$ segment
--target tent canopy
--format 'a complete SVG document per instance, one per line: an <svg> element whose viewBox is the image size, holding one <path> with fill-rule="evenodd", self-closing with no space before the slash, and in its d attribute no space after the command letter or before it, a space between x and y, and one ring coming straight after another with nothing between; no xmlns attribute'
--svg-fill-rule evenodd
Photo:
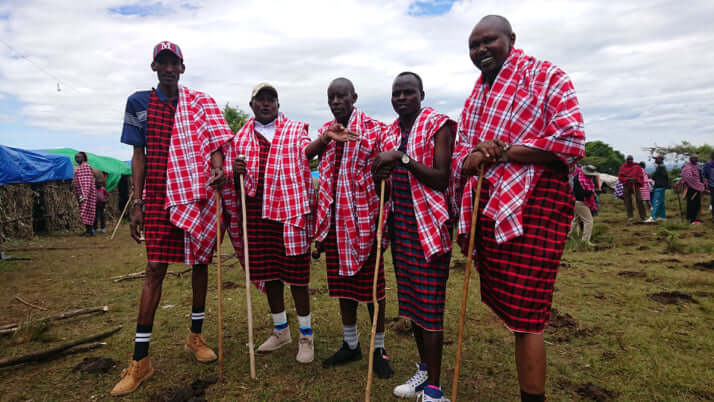
<svg viewBox="0 0 714 402"><path fill-rule="evenodd" d="M121 161L112 157L101 156L87 152L89 166L90 165L93 169L97 169L108 174L106 182L106 191L112 191L118 184L122 175L131 175L131 168ZM77 165L74 159L74 155L80 151L70 148L61 148L57 149L42 150L42 152L49 154L63 155L68 157L73 165Z"/></svg>
<svg viewBox="0 0 714 402"><path fill-rule="evenodd" d="M0 185L23 183L35 183L69 179L73 179L73 168L71 163L66 157L58 155L51 155L0 145L0 181Z"/></svg>

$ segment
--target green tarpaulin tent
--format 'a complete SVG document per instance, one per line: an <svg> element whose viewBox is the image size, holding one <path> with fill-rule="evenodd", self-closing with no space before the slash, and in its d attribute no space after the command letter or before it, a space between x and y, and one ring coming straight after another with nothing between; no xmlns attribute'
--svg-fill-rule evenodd
<svg viewBox="0 0 714 402"><path fill-rule="evenodd" d="M92 168L97 169L108 174L106 182L106 191L112 191L118 184L122 175L131 175L131 168L126 164L118 159L94 154L87 152L88 162ZM64 155L69 157L73 165L77 165L73 156L80 151L70 148L61 148L55 149L43 150L42 152L53 154Z"/></svg>

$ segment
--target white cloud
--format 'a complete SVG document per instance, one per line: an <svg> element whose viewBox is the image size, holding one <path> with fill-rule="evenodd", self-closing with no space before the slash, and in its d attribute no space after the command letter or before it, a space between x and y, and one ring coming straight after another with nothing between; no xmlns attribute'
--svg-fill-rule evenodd
<svg viewBox="0 0 714 402"><path fill-rule="evenodd" d="M450 12L439 16L409 17L410 0L325 1L229 2L214 0L193 1L188 9L165 1L160 16L123 16L108 10L125 5L142 5L146 2L109 0L91 1L16 0L0 6L0 37L32 62L22 59L5 46L0 46L0 92L22 101L21 111L23 122L51 130L99 136L107 153L125 158L131 151L118 143L126 97L135 90L150 88L157 81L149 68L152 45L161 40L171 40L181 45L188 67L182 83L210 94L221 104L228 102L245 110L252 85L268 79L280 90L281 110L293 118L308 121L314 129L330 117L326 102L326 87L331 79L341 75L353 79L360 97L357 105L376 117L388 121L394 117L389 100L391 80L398 72L411 69L424 77L427 103L456 118L478 74L467 56L466 39L475 22L484 14L497 13L509 18L517 35L517 46L539 58L551 60L571 74L585 115L587 138L604 140L624 152L644 157L641 148L652 143L667 144L687 140L697 143L712 142L714 121L714 79L710 74L714 59L714 32L709 27L714 16L714 5L711 1L665 2L630 1L617 3L596 1L502 1L456 2ZM57 92L57 77L63 83Z"/></svg>

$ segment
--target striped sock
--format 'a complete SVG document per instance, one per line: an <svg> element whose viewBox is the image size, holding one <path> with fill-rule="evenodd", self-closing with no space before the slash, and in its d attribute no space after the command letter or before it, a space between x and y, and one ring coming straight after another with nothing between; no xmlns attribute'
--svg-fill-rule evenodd
<svg viewBox="0 0 714 402"><path fill-rule="evenodd" d="M279 331L283 329L288 328L287 317L286 313L287 312L283 311L281 312L276 314L272 314L272 318L274 323L274 328Z"/></svg>
<svg viewBox="0 0 714 402"><path fill-rule="evenodd" d="M309 314L305 316L298 316L299 329L302 335L305 336L312 335L313 333L311 326L311 314Z"/></svg>
<svg viewBox="0 0 714 402"><path fill-rule="evenodd" d="M148 356L149 345L150 343L153 324L149 325L137 325L135 341L133 357L132 360L139 361L147 356Z"/></svg>
<svg viewBox="0 0 714 402"><path fill-rule="evenodd" d="M350 349L353 350L357 348L359 343L358 339L357 326L355 325L347 326L349 325L343 325L344 339Z"/></svg>
<svg viewBox="0 0 714 402"><path fill-rule="evenodd" d="M375 339L375 343L374 347L375 349L380 348L384 349L385 345L384 340L384 332L378 332L380 333L376 333Z"/></svg>
<svg viewBox="0 0 714 402"><path fill-rule="evenodd" d="M205 317L205 305L200 307L193 307L191 317L191 332L199 334L202 332L202 327L203 321Z"/></svg>

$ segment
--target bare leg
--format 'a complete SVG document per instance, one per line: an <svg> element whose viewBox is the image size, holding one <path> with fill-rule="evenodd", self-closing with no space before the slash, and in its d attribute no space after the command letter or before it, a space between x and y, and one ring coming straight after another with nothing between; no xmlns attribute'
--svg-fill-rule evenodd
<svg viewBox="0 0 714 402"><path fill-rule="evenodd" d="M356 325L357 314L357 310L358 302L350 299L340 298L340 309L343 326L349 326Z"/></svg>
<svg viewBox="0 0 714 402"><path fill-rule="evenodd" d="M381 299L383 300L378 301L379 305L379 311L377 319L377 325L376 332L379 333L384 332L385 318L385 313L386 303L385 299ZM369 312L370 319L370 323L372 322L374 311L373 303L367 303L367 307Z"/></svg>
<svg viewBox="0 0 714 402"><path fill-rule="evenodd" d="M428 385L440 386L440 376L442 356L443 336L443 331L427 331L422 329L424 346L423 344L424 353L422 359L427 364L428 380Z"/></svg>
<svg viewBox="0 0 714 402"><path fill-rule="evenodd" d="M291 285L290 287L293 298L295 305L296 311L299 316L307 316L310 312L310 304L308 290L308 286L303 286Z"/></svg>
<svg viewBox="0 0 714 402"><path fill-rule="evenodd" d="M281 280L274 280L266 282L266 294L271 313L276 314L281 313L285 311L284 300L284 286Z"/></svg>
<svg viewBox="0 0 714 402"><path fill-rule="evenodd" d="M167 271L168 263L148 262L146 269L146 274L140 300L139 312L137 321L139 325L153 325L155 312L160 300L163 280Z"/></svg>
<svg viewBox="0 0 714 402"><path fill-rule="evenodd" d="M208 275L207 264L194 264L192 272L192 282L193 298L192 305L194 308L199 307L205 307L206 297L207 293Z"/></svg>
<svg viewBox="0 0 714 402"><path fill-rule="evenodd" d="M426 363L425 359L424 348L424 333L423 329L419 326L412 322L412 330L414 337L418 350L420 359L420 363Z"/></svg>
<svg viewBox="0 0 714 402"><path fill-rule="evenodd" d="M515 333L515 339L516 343L515 352L515 356L519 382L521 390L531 394L543 394L545 391L546 367L546 355L543 334Z"/></svg>

